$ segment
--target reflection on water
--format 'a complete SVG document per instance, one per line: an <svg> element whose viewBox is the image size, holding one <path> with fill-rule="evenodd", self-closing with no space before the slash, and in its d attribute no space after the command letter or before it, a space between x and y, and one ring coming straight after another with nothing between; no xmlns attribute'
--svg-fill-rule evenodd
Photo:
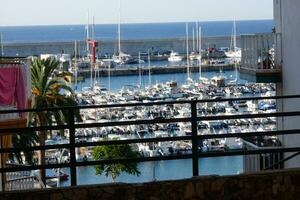
<svg viewBox="0 0 300 200"><path fill-rule="evenodd" d="M117 182L133 183L142 182L149 182L154 180L170 180L188 178L192 178L192 162L189 158L188 160L174 160L166 161L144 162L139 164L139 170L141 171L141 175L139 177L123 173L117 178ZM232 175L243 172L243 167L242 156L234 156L232 157L225 157L207 158L203 158L199 159L199 174L202 175ZM77 178L78 185L83 185L105 183L110 183L111 179L110 177L95 175L94 166L89 166L87 167L78 167L77 172ZM70 185L70 180L60 183L64 186ZM64 169L65 173L66 171L69 175L69 169Z"/></svg>

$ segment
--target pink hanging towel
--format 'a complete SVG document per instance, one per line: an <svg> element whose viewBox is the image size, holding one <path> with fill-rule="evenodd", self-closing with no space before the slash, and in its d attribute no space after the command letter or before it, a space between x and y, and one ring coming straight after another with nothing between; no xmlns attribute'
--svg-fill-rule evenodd
<svg viewBox="0 0 300 200"><path fill-rule="evenodd" d="M26 109L27 107L26 93L26 89L24 77L24 73L22 71L22 66L14 65L6 67L0 67L0 105L8 105L6 106L16 105L18 109ZM23 118L26 114L27 113L22 113L21 115Z"/></svg>

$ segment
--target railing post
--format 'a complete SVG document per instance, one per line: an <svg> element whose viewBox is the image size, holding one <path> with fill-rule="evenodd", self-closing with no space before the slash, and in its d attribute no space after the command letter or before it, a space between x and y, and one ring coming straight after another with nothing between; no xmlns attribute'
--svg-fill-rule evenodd
<svg viewBox="0 0 300 200"><path fill-rule="evenodd" d="M198 134L197 127L197 103L196 101L192 101L191 104L191 118L192 136L192 153L193 157L192 161L193 165L193 176L199 176L199 172L198 155L198 145L197 132Z"/></svg>
<svg viewBox="0 0 300 200"><path fill-rule="evenodd" d="M75 143L75 118L74 111L73 109L69 109L69 124L68 122L69 130L69 134L70 152L70 163L71 181L71 186L76 186L77 184L77 179L76 164L76 160Z"/></svg>

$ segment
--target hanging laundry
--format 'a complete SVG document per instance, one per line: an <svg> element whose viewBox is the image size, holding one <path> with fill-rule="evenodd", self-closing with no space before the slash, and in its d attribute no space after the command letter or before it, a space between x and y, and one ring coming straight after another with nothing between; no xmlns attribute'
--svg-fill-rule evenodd
<svg viewBox="0 0 300 200"><path fill-rule="evenodd" d="M19 109L26 109L27 107L27 102L26 85L24 75L25 72L22 65L9 65L11 66L0 67L0 105L9 106L15 106ZM21 116L25 116L24 112Z"/></svg>

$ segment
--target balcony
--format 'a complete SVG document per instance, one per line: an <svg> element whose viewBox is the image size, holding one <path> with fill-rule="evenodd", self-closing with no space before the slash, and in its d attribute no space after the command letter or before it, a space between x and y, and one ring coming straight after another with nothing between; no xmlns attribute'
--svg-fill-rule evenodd
<svg viewBox="0 0 300 200"><path fill-rule="evenodd" d="M63 109L68 111L70 115L69 121L63 125L55 125L47 127L30 127L26 128L14 127L5 128L1 127L0 132L0 136L5 136L22 132L31 131L37 131L37 133L46 130L64 130L68 133L67 142L62 144L46 145L27 147L11 147L0 148L1 157L7 153L18 151L46 151L60 149L69 149L70 153L70 160L64 163L59 162L42 165L37 164L33 165L10 165L7 163L0 168L0 172L4 181L2 187L3 190L24 190L40 188L44 186L34 177L28 171L34 170L60 168L70 168L70 186L74 186L78 186L78 192L84 188L96 188L102 186L87 186L83 187L78 185L78 167L89 166L106 163L107 164L133 162L144 162L174 160L179 160L183 159L191 162L191 173L190 177L198 177L202 169L198 159L202 158L232 156L242 155L246 160L248 156L260 155L254 159L258 167L254 170L248 170L257 172L257 171L269 169L281 169L285 161L299 155L300 147L294 147L282 146L275 138L286 135L296 134L300 133L300 129L286 130L261 130L243 131L239 132L232 129L225 133L218 133L208 130L213 130L220 126L224 127L224 123L214 123L227 120L227 125L231 124L230 120L235 120L236 126L242 129L256 124L260 122L274 125L275 119L279 117L294 117L300 115L300 111L286 112L273 112L265 111L265 106L262 112L233 114L222 111L216 114L203 112L204 105L210 107L216 103L222 103L226 102L230 105L237 106L236 102L253 102L284 99L299 99L300 95L292 95L294 96L260 97L225 99L211 99L192 101L178 101L125 104L99 105L95 106L74 107L41 109L37 110L9 111L0 111L0 114L19 112L36 112L51 111ZM177 153L166 155L151 155L133 159L85 160L78 161L75 154L78 148L84 148L104 145L160 143L171 142L186 142L190 143L192 149L184 153ZM182 122L190 124L189 130L187 130L185 135L177 136L166 135L157 137L119 140L107 140L87 142L80 142L77 140L79 136L77 130L84 129L107 127L115 127L133 125L143 125L172 124ZM99 120L91 123L74 123L74 109L78 109L84 112L89 111L98 111L104 115L105 110L111 113L118 108L127 114L131 107L135 110L147 107L155 107L161 110L165 107L177 109L180 104L185 112L179 117L170 117L150 119L132 119L109 121L104 121ZM244 141L244 145L240 148L230 148L226 147L218 150L214 148L204 150L203 145L203 140L218 140L225 138L240 138ZM236 185L236 180L241 180L241 184L247 185L245 181L248 175L241 175L228 178L218 178L220 184L215 183L215 177L209 178L210 184L215 185L210 188L204 190L219 191L226 187L223 181L231 179ZM48 190L42 189L37 192L26 192L27 195L34 194L47 194L60 190ZM113 189L103 189L111 191L124 187L121 185L110 186L104 185L103 188L115 188ZM178 181L179 185L188 182L197 185L197 180L192 179L185 181ZM207 127L207 131L203 131L203 122L213 122ZM295 152L297 153L283 159L281 155L288 152L290 153ZM189 194L202 187L190 186L195 189L187 188ZM272 175L262 175L264 181L269 177L276 176L277 172ZM162 185L166 184L168 187L172 188L172 182L163 182ZM3 196L16 194L17 195L22 193L4 193L0 193ZM255 177L261 176L253 176L251 179L255 186ZM15 178L13 173L23 176ZM207 179L198 178L199 182ZM270 158L270 155L275 155L274 159ZM160 187L158 182L154 187ZM76 187L74 187L70 190L76 190ZM136 189L141 186L135 185ZM279 172L284 175L286 172ZM294 174L300 176L298 172ZM238 104L244 108L244 105ZM130 189L125 185L129 191Z"/></svg>
<svg viewBox="0 0 300 200"><path fill-rule="evenodd" d="M282 66L281 41L281 34L275 33L263 33L265 34L243 35L241 37L241 43L242 55L240 72L241 74L241 78L254 82L261 83L274 83L281 82Z"/></svg>

